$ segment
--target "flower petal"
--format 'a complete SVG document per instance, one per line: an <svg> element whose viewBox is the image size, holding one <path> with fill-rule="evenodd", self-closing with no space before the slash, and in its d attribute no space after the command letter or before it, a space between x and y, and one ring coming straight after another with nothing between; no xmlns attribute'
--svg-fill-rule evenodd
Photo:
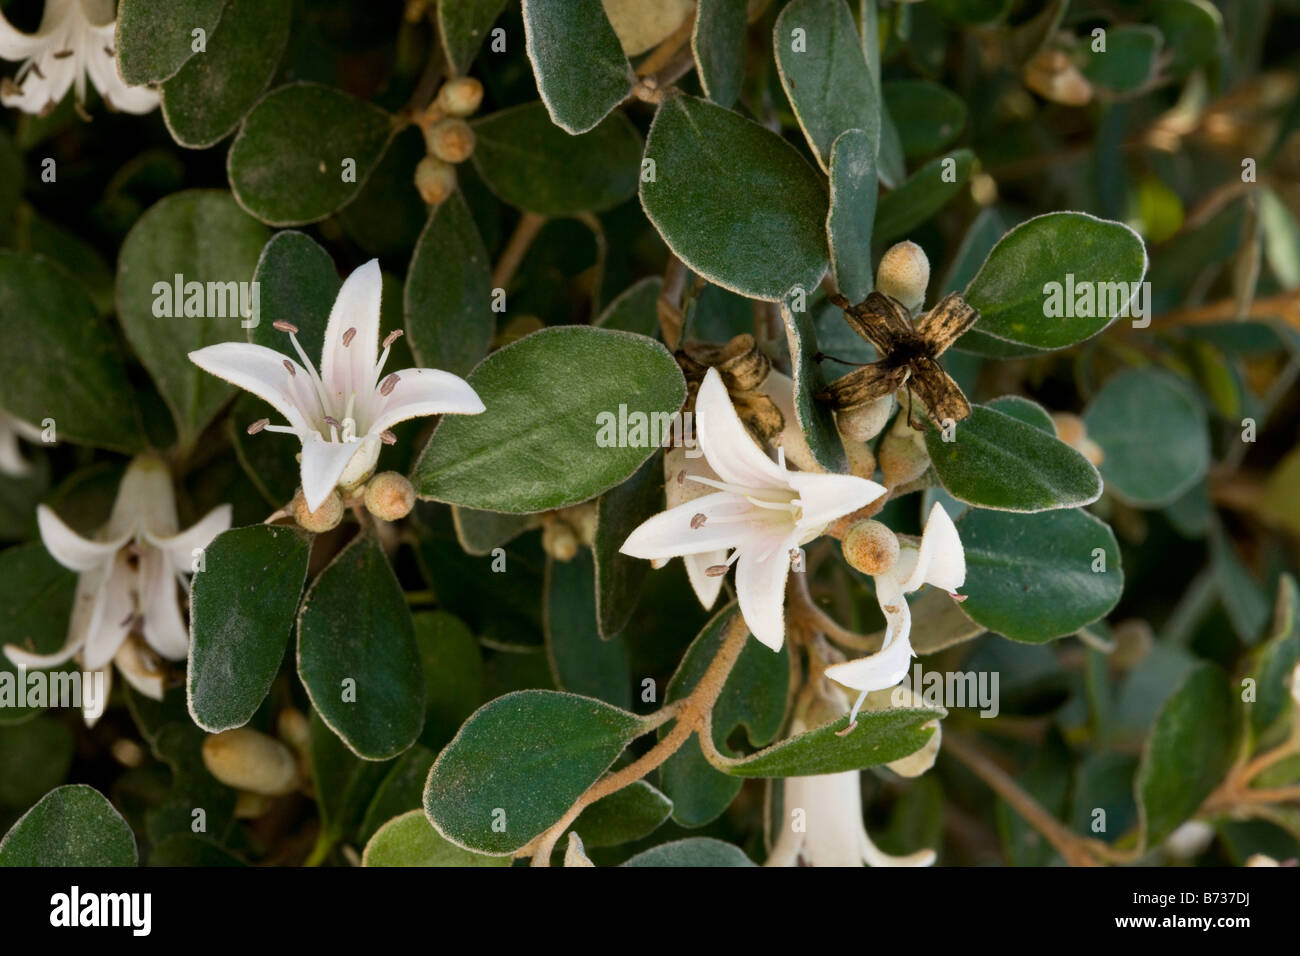
<svg viewBox="0 0 1300 956"><path fill-rule="evenodd" d="M934 863L936 856L935 851L931 849L924 849L905 856L893 856L885 853L877 848L867 835L864 829L862 833L862 852L863 858L871 867L925 867L930 866Z"/></svg>
<svg viewBox="0 0 1300 956"><path fill-rule="evenodd" d="M0 13L0 59L15 61L25 60L41 52L50 42L44 31L33 34L24 33L12 26L2 13ZM51 10L47 4L45 19L47 23L50 18Z"/></svg>
<svg viewBox="0 0 1300 956"><path fill-rule="evenodd" d="M30 473L32 465L22 455L19 444L17 431L9 424L11 420L0 411L0 474L15 477L23 477Z"/></svg>
<svg viewBox="0 0 1300 956"><path fill-rule="evenodd" d="M157 549L149 549L141 556L138 582L140 611L144 619L143 632L147 643L163 657L179 661L187 656L189 644L189 634L180 612L177 590L178 583L167 556Z"/></svg>
<svg viewBox="0 0 1300 956"><path fill-rule="evenodd" d="M935 501L926 523L915 567L902 585L904 591L911 592L928 583L953 593L964 584L966 570L963 547L956 527L941 505Z"/></svg>
<svg viewBox="0 0 1300 956"><path fill-rule="evenodd" d="M785 590L790 568L790 551L797 546L797 538L792 535L765 549L751 546L744 549L737 563L736 588L741 612L750 631L759 641L775 651L780 651L785 635L784 612Z"/></svg>
<svg viewBox="0 0 1300 956"><path fill-rule="evenodd" d="M647 519L631 533L620 548L621 552L632 557L647 559L669 558L691 554L711 553L733 547L753 539L755 532L733 518L753 511L753 507L747 500L729 492L715 492L692 500ZM704 515L703 523L698 522L697 515Z"/></svg>
<svg viewBox="0 0 1300 956"><path fill-rule="evenodd" d="M113 658L130 632L135 621L136 611L133 589L137 585L136 572L132 570L124 555L120 554L115 558L112 568L104 580L96 596L94 609L87 631L82 657L85 670L98 670L104 668Z"/></svg>
<svg viewBox="0 0 1300 956"><path fill-rule="evenodd" d="M838 518L862 508L886 493L886 489L873 481L849 475L790 472L788 476L789 485L799 494L802 507L801 529L817 531Z"/></svg>
<svg viewBox="0 0 1300 956"><path fill-rule="evenodd" d="M382 288L382 275L377 258L373 259L352 271L341 287L331 311L325 335L321 359L321 375L327 393L341 410L345 405L350 394L367 395L371 389L375 366L377 362ZM352 328L356 330L348 339L347 345L342 342Z"/></svg>
<svg viewBox="0 0 1300 956"><path fill-rule="evenodd" d="M709 567L725 563L727 558L727 550L720 550L682 556L690 583L694 592L701 604L706 610L711 609L716 602L725 580L725 575L716 575L710 576L706 572Z"/></svg>
<svg viewBox="0 0 1300 956"><path fill-rule="evenodd" d="M124 535L114 540L100 542L83 538L67 526L48 505L40 504L37 509L38 528L45 547L60 564L73 571L84 572L106 564L112 560L115 553L127 543L130 535Z"/></svg>
<svg viewBox="0 0 1300 956"><path fill-rule="evenodd" d="M224 504L213 509L190 528L170 537L160 537L145 533L145 540L164 554L172 572L189 573L193 567L194 550L205 548L218 536L230 528L232 523L232 505Z"/></svg>
<svg viewBox="0 0 1300 956"><path fill-rule="evenodd" d="M310 432L303 441L301 468L302 486L308 509L315 512L334 489L352 457L362 446L362 441L342 442L327 442L317 432Z"/></svg>
<svg viewBox="0 0 1300 956"><path fill-rule="evenodd" d="M115 667L135 690L149 698L161 701L164 697L163 674L160 669L153 667L147 651L134 640L127 640L121 647L114 658Z"/></svg>
<svg viewBox="0 0 1300 956"><path fill-rule="evenodd" d="M696 426L700 447L710 465L724 482L752 488L788 487L786 471L766 454L751 437L736 412L719 374L714 368L709 368L699 390L696 401Z"/></svg>
<svg viewBox="0 0 1300 956"><path fill-rule="evenodd" d="M157 108L161 98L157 91L147 86L129 86L121 79L113 52L115 23L109 23L103 26L91 28L88 32L90 47L85 53L86 71L95 87L110 107L127 113L138 114L148 113Z"/></svg>
<svg viewBox="0 0 1300 956"><path fill-rule="evenodd" d="M463 379L451 373L433 369L411 368L397 372L397 382L386 397L375 391L373 417L366 430L367 434L377 434L397 423L418 417L441 414L479 414L485 410L484 404L470 385Z"/></svg>
<svg viewBox="0 0 1300 956"><path fill-rule="evenodd" d="M270 348L248 343L226 342L199 349L189 354L190 360L200 368L258 396L282 414L294 430L300 434L314 429L311 423L325 415L310 383L308 373L297 362ZM286 362L294 369L291 375Z"/></svg>
<svg viewBox="0 0 1300 956"><path fill-rule="evenodd" d="M881 651L863 658L832 665L825 670L825 675L840 684L865 693L895 686L907 675L913 653L910 637L910 612L905 599L900 596L898 603L886 610L887 624L885 641Z"/></svg>

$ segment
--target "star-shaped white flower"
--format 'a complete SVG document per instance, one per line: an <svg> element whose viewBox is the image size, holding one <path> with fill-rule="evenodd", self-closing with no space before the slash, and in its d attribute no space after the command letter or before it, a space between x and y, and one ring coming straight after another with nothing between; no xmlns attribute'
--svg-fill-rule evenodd
<svg viewBox="0 0 1300 956"><path fill-rule="evenodd" d="M125 85L118 72L114 46L114 0L47 0L39 30L32 35L17 31L0 13L0 59L23 62L15 79L0 85L0 102L28 113L40 114L62 101L70 89L74 87L77 104L84 103L87 76L110 108L138 114L147 113L159 105L159 94L150 87Z"/></svg>
<svg viewBox="0 0 1300 956"><path fill-rule="evenodd" d="M792 556L800 546L820 535L833 520L861 508L886 492L875 482L851 476L788 471L783 460L774 463L751 437L740 420L717 371L710 368L699 390L694 411L698 444L717 479L697 474L685 477L717 490L672 508L647 520L630 534L620 550L630 556L654 560L680 556L701 556L708 561L707 575L721 577L732 563L737 565L736 588L741 612L753 636L777 651L784 641L784 593Z"/></svg>
<svg viewBox="0 0 1300 956"><path fill-rule="evenodd" d="M826 676L845 686L861 691L850 717L850 725L868 693L894 686L905 677L914 654L910 640L911 616L905 596L928 583L952 593L964 584L966 572L964 553L957 529L941 505L936 502L931 509L919 546L909 542L900 542L900 552L894 564L887 570L875 576L877 599L886 618L886 633L881 651L864 658L832 665L825 670Z"/></svg>
<svg viewBox="0 0 1300 956"><path fill-rule="evenodd" d="M296 338L296 327L277 321L274 327L287 332L302 364L264 346L235 342L219 343L188 354L197 366L262 398L286 418L288 425L270 425L266 419L252 424L250 434L263 430L294 434L302 443L301 482L308 509L315 512L337 486L349 491L373 473L381 444L396 441L390 427L411 418L441 414L478 414L485 410L482 402L466 381L448 372L416 367L382 375L392 342L403 333L395 331L384 340L382 354L378 354L382 280L377 259L357 268L342 285L330 315L324 338L319 374Z"/></svg>
<svg viewBox="0 0 1300 956"><path fill-rule="evenodd" d="M12 477L22 477L29 474L32 466L22 455L18 441L19 437L35 442L41 438L41 432L37 428L0 410L0 474Z"/></svg>
<svg viewBox="0 0 1300 956"><path fill-rule="evenodd" d="M206 547L216 536L231 527L231 506L219 505L188 530L180 533L170 474L164 461L150 455L133 459L125 473L108 523L93 540L80 537L43 504L37 508L38 527L46 548L59 563L80 575L65 646L55 654L41 655L8 643L3 651L16 666L28 670L53 668L77 655L86 671L104 671L107 687L109 662L114 662L128 682L140 692L157 700L163 697L162 674L150 657L149 649L167 659L180 660L187 656L189 641L177 589L193 566L194 550ZM144 645L133 639L142 636Z"/></svg>

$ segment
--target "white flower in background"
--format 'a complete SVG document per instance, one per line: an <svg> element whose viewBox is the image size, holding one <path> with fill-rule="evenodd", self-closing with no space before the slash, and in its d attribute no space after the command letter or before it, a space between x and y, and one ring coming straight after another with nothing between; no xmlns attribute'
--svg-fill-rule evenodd
<svg viewBox="0 0 1300 956"><path fill-rule="evenodd" d="M825 670L826 676L845 686L861 691L850 715L850 726L868 693L894 686L906 676L913 653L910 637L911 615L905 595L928 583L952 593L964 584L966 572L964 553L957 529L941 505L936 502L930 512L919 546L909 542L901 542L898 556L891 566L874 576L877 598L886 619L886 632L881 651L864 658L832 665Z"/></svg>
<svg viewBox="0 0 1300 956"><path fill-rule="evenodd" d="M707 576L722 577L733 562L737 566L736 585L741 613L754 636L775 651L784 641L784 594L792 556L801 545L820 535L832 521L862 507L884 494L886 489L872 481L851 476L787 471L783 458L774 463L750 436L734 409L718 372L710 367L699 390L695 410L698 444L717 479L690 473L685 478L717 490L648 519L628 536L620 550L631 556L652 560L691 555L705 564Z"/></svg>
<svg viewBox="0 0 1300 956"><path fill-rule="evenodd" d="M28 113L40 114L60 103L72 87L78 104L85 102L87 76L110 108L136 114L147 113L159 105L159 93L148 87L126 85L120 77L115 58L114 37L115 29L113 0L47 0L39 29L34 35L18 31L0 13L0 59L23 62L15 78L0 85L0 102Z"/></svg>
<svg viewBox="0 0 1300 956"><path fill-rule="evenodd" d="M935 859L934 850L926 849L901 857L891 856L878 849L868 836L863 822L860 771L849 771L827 775L790 777L784 780L782 827L765 865L770 866L793 866L797 865L851 867L867 864L874 867L919 867L932 865ZM808 728L796 719L792 726L792 736L806 732Z"/></svg>
<svg viewBox="0 0 1300 956"><path fill-rule="evenodd" d="M348 492L373 474L381 444L396 441L390 427L411 418L443 414L477 414L485 410L482 401L464 379L444 371L414 367L382 376L392 342L403 333L395 331L384 340L382 354L378 354L382 279L377 259L357 268L342 285L327 322L319 373L296 338L296 327L277 321L274 327L288 333L301 364L268 347L240 342L219 343L188 354L197 366L262 398L286 418L288 425L271 425L265 418L249 427L250 434L263 430L293 434L302 442L301 471L302 487L309 510L316 511L336 487Z"/></svg>
<svg viewBox="0 0 1300 956"><path fill-rule="evenodd" d="M162 675L149 650L173 661L186 657L190 638L183 619L177 588L192 567L194 549L206 547L216 536L231 527L231 506L219 505L188 530L180 533L170 473L164 461L150 455L134 458L124 474L109 521L94 540L83 538L63 523L51 509L42 504L37 511L39 531L47 550L60 564L80 574L66 643L60 652L43 656L12 644L5 645L4 652L16 666L29 670L57 667L76 655L86 671L104 671L106 689L111 676L108 666L112 661L134 689L157 700L163 697Z"/></svg>
<svg viewBox="0 0 1300 956"><path fill-rule="evenodd" d="M23 457L18 441L19 436L35 443L41 439L41 431L35 427L0 410L0 474L12 477L22 477L30 473L32 464Z"/></svg>

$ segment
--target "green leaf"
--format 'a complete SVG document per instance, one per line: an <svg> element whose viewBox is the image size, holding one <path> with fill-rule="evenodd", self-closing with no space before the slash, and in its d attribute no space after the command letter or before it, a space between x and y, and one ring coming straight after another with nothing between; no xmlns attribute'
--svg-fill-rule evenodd
<svg viewBox="0 0 1300 956"><path fill-rule="evenodd" d="M0 867L81 867L134 866L138 862L134 836L122 816L102 794L89 786L77 784L60 787L49 792L17 821L0 842Z"/></svg>
<svg viewBox="0 0 1300 956"><path fill-rule="evenodd" d="M674 253L693 271L719 286L752 298L778 301L797 287L811 292L824 274L828 260L826 237L827 196L820 178L791 145L759 124L710 102L687 96L672 96L659 107L647 139L645 158L654 164L641 183L641 199L647 215Z"/></svg>
<svg viewBox="0 0 1300 956"><path fill-rule="evenodd" d="M655 276L640 280L627 288L609 303L593 324L599 327L631 332L654 338L659 332L657 304L662 288L662 278Z"/></svg>
<svg viewBox="0 0 1300 956"><path fill-rule="evenodd" d="M880 147L881 125L879 93L861 49L854 20L845 0L792 0L783 9L774 27L774 50L783 87L811 149L825 172L830 168L832 143L846 130L859 129L865 133L873 166Z"/></svg>
<svg viewBox="0 0 1300 956"><path fill-rule="evenodd" d="M313 709L310 720L310 760L313 789L315 793L321 822L322 840L331 844L351 837L361 826L365 813L377 792L398 761L377 762L359 758L322 719L320 714Z"/></svg>
<svg viewBox="0 0 1300 956"><path fill-rule="evenodd" d="M1267 642L1261 649L1254 675L1256 682L1256 699L1250 710L1251 725L1257 738L1262 737L1275 727L1283 722L1294 705L1289 688L1296 666L1300 661L1300 615L1296 612L1300 604L1300 596L1295 577L1285 573L1280 579L1275 603L1272 630Z"/></svg>
<svg viewBox="0 0 1300 956"><path fill-rule="evenodd" d="M943 17L963 25L973 25L986 23L999 19L1005 15L1011 4L1011 0L931 0L930 6Z"/></svg>
<svg viewBox="0 0 1300 956"><path fill-rule="evenodd" d="M1101 495L1102 483L1096 468L1071 447L1039 427L992 408L976 405L968 418L956 424L953 441L944 441L944 430L933 427L926 430L925 441L934 468L947 491L957 499L979 507L1009 511L1030 512L1076 507L1093 502Z"/></svg>
<svg viewBox="0 0 1300 956"><path fill-rule="evenodd" d="M91 300L71 276L47 260L0 250L0 337L22 346L0 350L0 380L5 382L4 409L14 416L39 427L45 418L53 418L58 438L128 452L141 447L140 427L134 398L109 327L100 319Z"/></svg>
<svg viewBox="0 0 1300 956"><path fill-rule="evenodd" d="M1223 33L1222 17L1217 8L1205 0L1156 0L1149 15L1163 36L1170 55L1165 71L1172 77L1182 77L1214 57Z"/></svg>
<svg viewBox="0 0 1300 956"><path fill-rule="evenodd" d="M796 419L818 464L830 472L847 472L848 464L843 445L830 406L816 400L815 395L828 383L821 364L816 359L819 349L814 320L810 312L782 308L782 316L785 324L794 382L793 402ZM829 305L822 310L842 314L836 306Z"/></svg>
<svg viewBox="0 0 1300 956"><path fill-rule="evenodd" d="M298 673L323 721L357 754L366 760L383 760L405 751L417 738L424 721L425 704L423 675L410 614L401 588L376 539L363 532L339 554L310 587L298 617Z"/></svg>
<svg viewBox="0 0 1300 956"><path fill-rule="evenodd" d="M309 357L321 355L328 318L341 285L332 257L310 237L302 232L287 230L273 234L263 249L254 274L254 281L259 284L261 314L267 318L252 329L251 338L254 343L280 351L285 350L287 341L284 333L274 330L273 321L285 320L298 329L297 336Z"/></svg>
<svg viewBox="0 0 1300 956"><path fill-rule="evenodd" d="M436 752L453 738L461 725L477 708L483 700L485 678L482 654L476 639L465 623L450 613L439 611L413 615L415 638L423 666L426 706L423 730L420 735L421 744Z"/></svg>
<svg viewBox="0 0 1300 956"><path fill-rule="evenodd" d="M1226 675L1215 665L1201 662L1190 672L1160 710L1144 749L1134 787L1147 847L1154 847L1194 813L1211 791L1223 780L1233 761L1239 716L1235 695Z"/></svg>
<svg viewBox="0 0 1300 956"><path fill-rule="evenodd" d="M626 98L636 80L618 38L606 15L600 0L523 0L523 11L527 54L532 65L540 95L553 121L568 133L579 134L592 129Z"/></svg>
<svg viewBox="0 0 1300 956"><path fill-rule="evenodd" d="M454 71L459 74L466 73L494 22L507 4L509 0L437 0L438 33Z"/></svg>
<svg viewBox="0 0 1300 956"><path fill-rule="evenodd" d="M597 504L597 518L594 542L596 618L600 637L609 640L622 630L634 612L650 567L648 562L624 555L619 548L635 528L662 509L664 498L664 467L662 454L653 454L629 479L602 495Z"/></svg>
<svg viewBox="0 0 1300 956"><path fill-rule="evenodd" d="M641 839L653 832L670 816L673 806L672 801L644 780L638 780L587 807L573 824L572 830L579 834L586 847L596 848L619 845Z"/></svg>
<svg viewBox="0 0 1300 956"><path fill-rule="evenodd" d="M118 69L123 81L130 85L141 85L163 81L174 75L195 55L193 30L200 29L210 36L216 27L226 6L226 0L172 0L161 4L153 0L121 0L118 6L114 43Z"/></svg>
<svg viewBox="0 0 1300 956"><path fill-rule="evenodd" d="M646 729L641 718L597 700L554 691L526 690L500 696L477 711L439 756L430 773L424 796L424 810L442 837L467 850L498 856L512 854L554 824L615 760L625 747Z"/></svg>
<svg viewBox="0 0 1300 956"><path fill-rule="evenodd" d="M591 498L628 478L660 445L646 435L643 440L629 427L626 435L617 435L622 412L666 423L685 401L685 382L675 360L662 345L644 336L587 327L568 326L543 329L491 354L467 378L488 409L478 416L444 416L415 468L412 479L420 496L468 507L508 513L526 513L565 507Z"/></svg>
<svg viewBox="0 0 1300 956"><path fill-rule="evenodd" d="M0 243L9 243L13 229L15 212L19 205L23 194L24 166L23 158L16 148L12 138L6 130L0 130Z"/></svg>
<svg viewBox="0 0 1300 956"><path fill-rule="evenodd" d="M926 80L899 80L883 84L883 97L891 115L899 118L898 130L904 155L909 161L931 156L948 146L960 135L966 124L967 112L965 101L940 85Z"/></svg>
<svg viewBox="0 0 1300 956"><path fill-rule="evenodd" d="M1089 81L1114 93L1128 93L1140 89L1154 77L1163 44L1163 38L1159 30L1152 26L1136 24L1123 24L1108 30L1106 34L1106 50L1099 52L1091 52L1091 45L1086 47L1090 55L1082 70Z"/></svg>
<svg viewBox="0 0 1300 956"><path fill-rule="evenodd" d="M211 839L184 833L172 833L156 843L147 861L150 867L241 867L247 865L240 858Z"/></svg>
<svg viewBox="0 0 1300 956"><path fill-rule="evenodd" d="M218 342L246 339L241 301L244 294L251 296L249 286L269 232L240 209L227 192L195 190L172 194L154 205L137 221L122 245L117 272L117 311L123 330L172 412L181 446L188 449L233 393L235 387L195 366L187 353Z"/></svg>
<svg viewBox="0 0 1300 956"><path fill-rule="evenodd" d="M1209 538L1212 568L1222 601L1233 629L1244 643L1251 645L1256 644L1269 617L1268 601L1260 586L1243 563L1222 528L1216 522L1211 528Z"/></svg>
<svg viewBox="0 0 1300 956"><path fill-rule="evenodd" d="M1088 436L1105 451L1100 471L1110 492L1138 507L1155 508L1171 503L1204 476L1209 466L1210 446L1205 413L1199 401L1182 382L1165 371L1152 368L1130 368L1112 377L1093 399L1083 416Z"/></svg>
<svg viewBox="0 0 1300 956"><path fill-rule="evenodd" d="M416 246L406 280L404 298L406 329L417 361L421 366L445 370L463 377L488 353L495 330L495 316L491 309L492 287L490 262L478 230L461 194L456 192L433 210Z"/></svg>
<svg viewBox="0 0 1300 956"><path fill-rule="evenodd" d="M74 740L72 732L63 724L50 717L40 716L14 726L0 725L0 807L28 808L48 791L61 783L67 775L74 755Z"/></svg>
<svg viewBox="0 0 1300 956"><path fill-rule="evenodd" d="M1081 213L1057 212L1035 217L1015 227L1000 240L965 291L965 299L981 313L976 327L959 340L959 347L982 353L991 346L1018 346L1036 350L1062 349L1095 335L1122 314L1132 314L1129 304L1146 272L1147 256L1141 238L1128 226ZM1077 282L1090 282L1089 304L1080 301L1081 290L1067 296ZM986 344L988 337L1002 341Z"/></svg>
<svg viewBox="0 0 1300 956"><path fill-rule="evenodd" d="M424 785L433 762L436 758L436 752L417 743L393 762L387 774L374 793L357 834L358 842L365 844L385 823L404 812L421 809Z"/></svg>
<svg viewBox="0 0 1300 956"><path fill-rule="evenodd" d="M204 53L189 59L178 72L162 85L162 113L169 131L179 145L198 149L210 147L231 134L274 75L289 38L293 7L291 0L229 0Z"/></svg>
<svg viewBox="0 0 1300 956"><path fill-rule="evenodd" d="M863 769L895 761L922 748L935 730L925 724L947 715L943 709L892 708L887 710L858 712L856 729L844 736L836 735L848 725L847 715L800 735L779 742L731 766L727 772L739 777L778 777L822 775Z"/></svg>
<svg viewBox="0 0 1300 956"><path fill-rule="evenodd" d="M1056 432L1051 415L1039 404L1022 396L1006 395L990 401L986 407L1030 425L1055 438Z"/></svg>
<svg viewBox="0 0 1300 956"><path fill-rule="evenodd" d="M248 114L228 153L227 168L233 194L246 211L271 226L295 226L315 222L341 210L354 198L378 164L394 132L393 120L385 111L334 88L301 82L278 87L261 98Z"/></svg>
<svg viewBox="0 0 1300 956"><path fill-rule="evenodd" d="M555 125L541 102L533 102L503 110L485 117L472 124L477 139L472 161L485 182L502 200L518 208L546 216L565 216L586 211L602 211L620 203L635 193L641 152L640 134L623 113L614 113L588 132L573 137Z"/></svg>
<svg viewBox="0 0 1300 956"><path fill-rule="evenodd" d="M490 555L496 548L504 546L520 535L534 527L536 519L530 515L517 515L463 508L452 506L451 511L457 539L463 550L468 554L480 557Z"/></svg>
<svg viewBox="0 0 1300 956"><path fill-rule="evenodd" d="M863 130L852 129L841 134L832 145L830 163L830 206L827 221L827 231L833 274L837 288L854 304L863 301L874 288L874 272L871 259L871 244L878 194L878 178L870 139Z"/></svg>
<svg viewBox="0 0 1300 956"><path fill-rule="evenodd" d="M948 155L936 158L918 170L898 187L880 198L875 218L874 237L878 244L898 239L932 217L961 192L969 178L974 159L970 149L956 149Z"/></svg>
<svg viewBox="0 0 1300 956"><path fill-rule="evenodd" d="M203 569L194 575L191 599L191 640L187 673L188 710L197 724L212 734L247 724L266 696L283 660L307 571L310 546L309 536L292 528L257 525L230 530L220 535L205 549Z"/></svg>
<svg viewBox="0 0 1300 956"><path fill-rule="evenodd" d="M720 106L730 108L739 97L743 86L746 60L746 35L748 0L699 0L692 38L692 50L701 87L708 98Z"/></svg>
<svg viewBox="0 0 1300 956"><path fill-rule="evenodd" d="M14 693L17 689L17 669L3 652L3 645L11 644L33 653L53 654L65 646L77 583L77 575L58 564L40 543L29 543L0 550L0 682L0 686L8 685ZM40 708L14 706L15 701L8 701L0 709L0 724L23 721Z"/></svg>
<svg viewBox="0 0 1300 956"><path fill-rule="evenodd" d="M961 610L975 622L1015 640L1038 644L1074 632L1108 614L1117 604L1123 589L1121 557L1114 534L1106 524L1082 510L1061 510L1025 515L974 509L957 524L966 556L967 574Z"/></svg>
<svg viewBox="0 0 1300 956"><path fill-rule="evenodd" d="M694 837L663 844L644 851L626 861L622 866L635 867L748 867L757 866L743 851L733 844L717 839L705 837Z"/></svg>
<svg viewBox="0 0 1300 956"><path fill-rule="evenodd" d="M603 640L597 625L595 569L591 553L583 547L571 561L548 560L544 590L544 622L547 651L556 686L563 690L596 698L628 710L632 703L627 647L620 638Z"/></svg>
<svg viewBox="0 0 1300 956"><path fill-rule="evenodd" d="M439 835L421 809L416 809L391 819L376 832L366 845L362 857L362 867L492 867L509 866L512 860L507 856L487 856L469 852L449 842Z"/></svg>

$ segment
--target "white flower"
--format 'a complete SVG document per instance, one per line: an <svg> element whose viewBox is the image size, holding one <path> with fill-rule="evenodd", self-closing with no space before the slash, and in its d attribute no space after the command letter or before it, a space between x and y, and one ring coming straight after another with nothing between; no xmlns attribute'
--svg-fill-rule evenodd
<svg viewBox="0 0 1300 956"><path fill-rule="evenodd" d="M719 578L733 562L737 565L736 585L741 613L754 636L772 649L780 649L784 639L784 593L793 552L823 532L829 523L874 501L886 490L872 481L850 476L787 471L783 459L774 463L749 435L734 409L717 370L710 368L697 394L695 420L699 446L717 478L687 474L687 479L718 490L653 516L631 533L620 550L627 555L653 560L688 555L707 568L706 575Z"/></svg>
<svg viewBox="0 0 1300 956"><path fill-rule="evenodd" d="M859 770L832 774L786 778L784 782L783 825L765 866L791 866L796 865L854 867L868 864L874 867L893 866L930 866L935 860L934 850L926 849L901 857L892 856L879 850L870 839L863 824L860 776ZM797 719L792 726L792 734L804 733L807 729Z"/></svg>
<svg viewBox="0 0 1300 956"><path fill-rule="evenodd" d="M23 62L14 81L6 81L0 89L0 102L28 113L40 114L61 102L70 88L74 88L77 104L84 103L88 76L110 108L138 114L146 113L157 107L160 94L145 86L127 86L120 77L115 59L114 40L115 29L113 0L47 0L39 29L34 35L17 31L0 13L0 59Z"/></svg>
<svg viewBox="0 0 1300 956"><path fill-rule="evenodd" d="M39 531L46 548L60 564L80 574L66 643L59 652L42 656L8 643L3 650L14 664L26 670L53 668L77 655L86 671L104 671L107 688L109 663L114 661L126 680L141 693L159 700L163 696L162 676L152 659L148 648L167 659L180 660L188 654L189 635L181 613L177 587L192 566L194 549L206 547L217 535L231 527L231 506L219 505L188 530L178 533L178 522L170 474L164 462L150 455L134 459L125 472L109 521L93 541L82 537L65 525L50 508L42 504L37 511ZM133 638L140 635L148 647Z"/></svg>
<svg viewBox="0 0 1300 956"><path fill-rule="evenodd" d="M392 343L402 332L394 331L384 341L383 353L378 355L382 279L377 259L355 270L342 285L327 322L319 374L288 323L276 322L275 327L288 333L301 364L265 346L228 341L189 353L195 365L264 399L286 418L289 425L270 425L266 419L252 424L250 433L264 430L294 434L302 441L301 474L303 491L309 510L316 511L336 486L349 491L371 476L382 444L396 441L390 427L411 418L449 413L476 414L485 410L480 398L464 380L448 372L414 367L380 377Z"/></svg>
<svg viewBox="0 0 1300 956"><path fill-rule="evenodd" d="M851 725L868 692L895 686L906 676L913 653L910 637L911 617L905 595L928 583L953 593L964 584L966 572L964 552L956 526L937 501L931 509L919 546L908 542L901 543L899 557L889 569L875 576L877 598L886 618L886 634L881 650L871 656L830 666L825 670L826 676L843 685L861 692L850 716Z"/></svg>
<svg viewBox="0 0 1300 956"><path fill-rule="evenodd" d="M0 474L16 477L23 477L31 472L31 464L22 455L18 441L19 436L34 442L40 440L41 432L35 427L0 410Z"/></svg>

